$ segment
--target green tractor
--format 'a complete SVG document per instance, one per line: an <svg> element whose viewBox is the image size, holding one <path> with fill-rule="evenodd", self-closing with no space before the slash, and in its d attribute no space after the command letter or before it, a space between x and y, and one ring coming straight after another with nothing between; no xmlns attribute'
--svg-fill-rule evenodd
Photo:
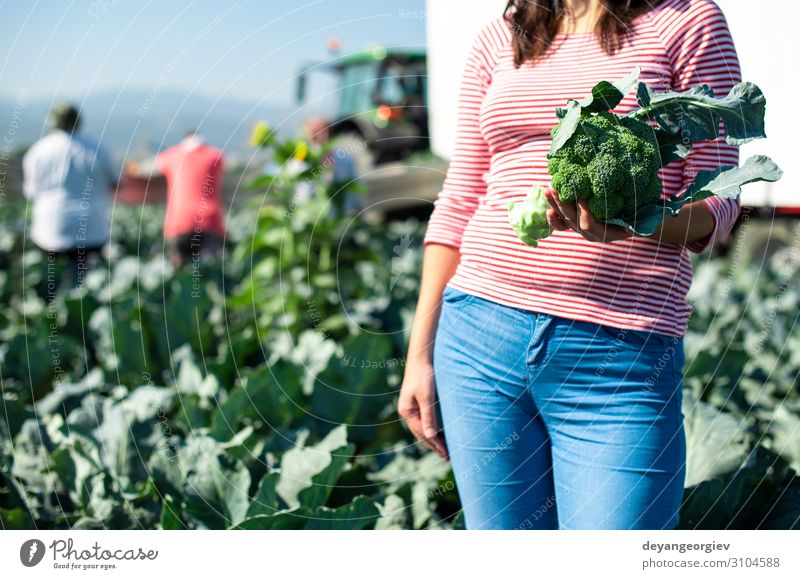
<svg viewBox="0 0 800 579"><path fill-rule="evenodd" d="M401 160L414 151L427 150L429 146L428 131L426 54L422 51L409 51L378 48L339 58L330 64L319 63L307 65L299 73L297 87L297 101L300 105L305 99L308 73L321 71L336 74L338 86L338 104L329 126L331 135L342 147L346 147L355 159L360 174L365 174L371 166L391 161Z"/></svg>

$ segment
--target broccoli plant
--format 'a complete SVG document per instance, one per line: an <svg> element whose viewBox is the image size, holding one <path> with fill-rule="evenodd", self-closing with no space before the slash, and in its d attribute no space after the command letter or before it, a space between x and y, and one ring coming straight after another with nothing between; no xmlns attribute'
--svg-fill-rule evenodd
<svg viewBox="0 0 800 579"><path fill-rule="evenodd" d="M783 173L771 159L759 155L749 158L742 167L721 167L712 171L700 171L693 182L681 196L663 199L659 169L673 161L687 156L693 143L717 139L721 119L724 123L727 143L738 145L764 136L765 97L753 83L739 83L723 98L715 98L708 85L696 86L685 92L654 93L645 83L638 81L639 68L617 83L602 81L581 101L570 100L566 107L555 111L560 121L552 131L552 145L548 157L548 171L552 177L551 186L563 202L585 201L596 219L624 227L639 235L649 235L656 231L664 216L677 214L683 205L714 195L730 198L738 197L742 185L755 181L776 181ZM523 242L535 247L538 240L551 234L550 227L542 227L547 208L540 185L536 187L522 203L509 208L512 227ZM618 115L611 112L634 85L638 85L637 101L641 108L626 115Z"/></svg>

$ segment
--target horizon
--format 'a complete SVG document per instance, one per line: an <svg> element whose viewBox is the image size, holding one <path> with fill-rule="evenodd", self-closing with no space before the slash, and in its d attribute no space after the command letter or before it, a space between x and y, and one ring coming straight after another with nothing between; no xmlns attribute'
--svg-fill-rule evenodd
<svg viewBox="0 0 800 579"><path fill-rule="evenodd" d="M276 4L240 0L218 3L207 0L195 0L187 6L143 4L122 0L76 1L67 5L51 0L40 0L34 3L3 2L5 26L16 33L0 38L0 79L0 112L7 118L20 117L12 148L28 146L47 132L46 115L51 105L60 99L74 102L84 113L84 132L107 146L116 157L126 157L136 150L159 150L172 144L188 125L208 132L209 142L233 152L246 152L247 135L255 121L266 120L281 133L295 132L308 116L326 116L334 108L335 84L325 73L311 74L309 98L301 107L294 102L297 73L309 63L325 63L376 45L394 48L425 48L424 0L411 0L400 7L391 0L336 3L332 0L312 0L287 10ZM327 50L331 42L342 45L338 52ZM138 43L144 30L148 33L144 42Z"/></svg>

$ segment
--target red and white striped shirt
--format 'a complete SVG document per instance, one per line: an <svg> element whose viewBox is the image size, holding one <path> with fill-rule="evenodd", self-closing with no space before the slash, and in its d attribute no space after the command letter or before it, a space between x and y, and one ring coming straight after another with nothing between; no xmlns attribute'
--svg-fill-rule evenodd
<svg viewBox="0 0 800 579"><path fill-rule="evenodd" d="M741 79L737 56L724 15L712 0L669 0L633 21L627 41L612 57L605 53L591 32L557 36L546 58L514 69L510 25L503 17L491 22L478 36L469 55L460 90L458 127L455 150L427 229L425 241L460 248L460 263L450 285L465 292L513 307L622 328L650 330L678 337L684 335L692 308L685 298L693 275L688 251L702 252L704 246L698 243L683 245L660 243L648 238L633 238L611 243L591 243L573 231L555 232L534 248L523 245L510 227L507 210L509 203L521 201L533 184L548 184L547 159L551 129L557 122L555 108L586 95L598 81L620 79L637 66L642 68L641 79L655 90L685 90L696 84L708 84L717 96L723 96ZM665 196L676 195L688 186L697 170L738 164L738 149L720 140L695 145L686 159L674 162L661 170ZM739 212L739 201L712 197L705 201L716 221L710 242L729 233ZM622 114L637 108L633 91L614 111Z"/></svg>

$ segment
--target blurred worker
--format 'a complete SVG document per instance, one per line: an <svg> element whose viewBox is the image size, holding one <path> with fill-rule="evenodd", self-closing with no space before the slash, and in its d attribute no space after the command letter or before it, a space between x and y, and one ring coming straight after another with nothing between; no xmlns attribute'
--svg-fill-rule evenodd
<svg viewBox="0 0 800 579"><path fill-rule="evenodd" d="M99 252L109 239L109 192L117 186L118 176L105 152L98 144L79 134L81 118L78 108L69 103L62 102L54 105L48 118L53 130L32 146L23 157L24 193L33 203L31 238L34 244L46 253L48 262L48 272L54 271L49 266L60 257L66 257L69 265L69 280L47 280L47 295L49 302L55 297L56 289L81 285L87 269L99 259Z"/></svg>
<svg viewBox="0 0 800 579"><path fill-rule="evenodd" d="M331 168L330 181L333 196L331 203L333 207L339 207L345 213L355 213L360 210L362 200L360 195L353 191L358 176L353 156L357 151L349 151L345 148L337 145L334 139L331 147L322 162L325 166ZM331 141L329 123L323 118L316 117L308 120L305 124L305 130L310 146L320 149L326 146Z"/></svg>
<svg viewBox="0 0 800 579"><path fill-rule="evenodd" d="M167 206L164 227L164 235L169 247L171 261L177 269L190 261L195 268L207 257L217 255L222 250L225 227L221 195L224 164L224 152L205 143L204 139L195 131L189 131L180 143L164 151L158 155L149 171L130 167L128 171L138 177L145 177L149 179L165 178L167 183Z"/></svg>

